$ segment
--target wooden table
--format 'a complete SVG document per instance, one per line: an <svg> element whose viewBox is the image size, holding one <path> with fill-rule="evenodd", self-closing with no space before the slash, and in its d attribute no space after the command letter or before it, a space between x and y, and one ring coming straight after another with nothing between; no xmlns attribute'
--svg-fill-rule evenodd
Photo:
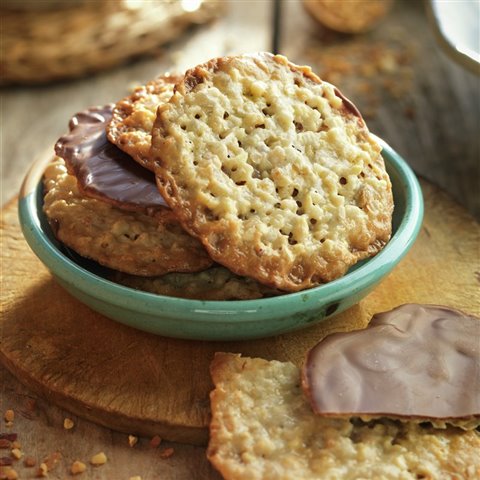
<svg viewBox="0 0 480 480"><path fill-rule="evenodd" d="M479 172L480 80L453 63L437 47L420 2L399 1L385 21L371 34L354 38L330 33L319 27L303 10L298 1L283 1L282 32L280 50L294 62L310 64L316 72L338 85L364 112L371 130L386 140L423 176L444 189L476 217L480 218ZM90 105L115 101L125 95L130 85L144 82L165 70L182 70L215 56L231 53L271 49L271 3L267 1L231 0L228 13L220 20L208 26L193 29L166 47L158 58L141 60L109 72L70 82L38 87L13 87L2 91L2 203L14 196L32 159L52 146L57 137L65 131L70 115ZM118 479L139 475L144 479L212 479L219 478L206 461L203 448L163 443L157 448L151 448L148 439L140 439L137 445L130 448L127 435L113 432L77 418L34 396L0 366L0 413L12 407L17 415L11 430L19 433L24 452L40 460L60 450L63 456L48 478L67 478L70 463L77 458L87 463L93 454L104 450L109 460L105 466L91 468L79 478ZM18 467L24 478L33 478L35 470ZM75 425L70 431L63 428L64 417L72 418ZM171 447L175 450L171 457L162 459L162 452ZM2 282L8 282L8 272L2 272ZM8 454L9 450L0 450L0 457ZM2 418L1 431L7 431Z"/></svg>

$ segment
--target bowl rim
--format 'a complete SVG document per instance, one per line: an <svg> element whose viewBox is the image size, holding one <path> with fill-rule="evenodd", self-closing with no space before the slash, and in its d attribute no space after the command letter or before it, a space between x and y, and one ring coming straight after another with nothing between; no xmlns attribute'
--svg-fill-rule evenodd
<svg viewBox="0 0 480 480"><path fill-rule="evenodd" d="M178 312L168 311L171 318L181 318L185 312L211 314L209 322L225 322L225 315L232 314L247 313L268 308L274 301L276 309L289 306L294 302L305 305L307 299L318 297L324 304L338 299L340 291L342 298L353 295L372 283L371 276L373 272L378 271L378 277L390 265L396 265L406 254L415 240L420 229L423 219L423 198L420 185L413 171L403 158L384 141L374 136L382 148L382 157L398 174L403 189L405 189L406 209L396 231L384 248L375 256L367 259L366 263L337 279L310 289L267 298L243 300L196 300L167 296L133 289L101 277L81 267L61 252L49 239L41 227L37 204L36 192L46 163L44 159L34 164L26 176L19 203L19 214L21 227L30 247L52 273L68 284L74 284L75 288L95 298L128 310L149 315L158 315L166 305L174 306ZM132 310L132 295L137 303ZM230 321L239 320L231 315Z"/></svg>

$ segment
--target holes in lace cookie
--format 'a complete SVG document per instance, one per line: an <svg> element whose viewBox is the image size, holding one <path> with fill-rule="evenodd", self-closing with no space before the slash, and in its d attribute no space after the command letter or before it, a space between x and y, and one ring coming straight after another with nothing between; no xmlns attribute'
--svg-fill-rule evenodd
<svg viewBox="0 0 480 480"><path fill-rule="evenodd" d="M210 221L216 221L220 218L218 216L214 214L214 212L210 209L206 208L204 212L205 216L206 219Z"/></svg>
<svg viewBox="0 0 480 480"><path fill-rule="evenodd" d="M305 103L304 101L305 105L306 105L312 109L318 111L319 111L318 107L310 104L307 99L306 101L305 99Z"/></svg>
<svg viewBox="0 0 480 480"><path fill-rule="evenodd" d="M317 222L318 221L314 218L312 218L311 217L310 222L311 225L315 225Z"/></svg>
<svg viewBox="0 0 480 480"><path fill-rule="evenodd" d="M293 122L294 126L295 124L295 129L297 133L303 132L304 131L304 127L302 123L294 121Z"/></svg>
<svg viewBox="0 0 480 480"><path fill-rule="evenodd" d="M304 82L299 78L295 78L294 80L294 84L298 87L302 87L304 86Z"/></svg>
<svg viewBox="0 0 480 480"><path fill-rule="evenodd" d="M195 114L194 118L196 119L200 119L201 117L202 116L198 113L196 114Z"/></svg>
<svg viewBox="0 0 480 480"><path fill-rule="evenodd" d="M181 129L185 131L187 127L185 126L187 125L181 125Z"/></svg>
<svg viewBox="0 0 480 480"><path fill-rule="evenodd" d="M296 203L298 208L297 208L296 213L297 215L301 215L305 212L303 212L303 207L302 209L303 205L302 202L298 201Z"/></svg>
<svg viewBox="0 0 480 480"><path fill-rule="evenodd" d="M292 232L290 232L288 236L288 243L293 246L294 244L295 246L298 242L295 240Z"/></svg>
<svg viewBox="0 0 480 480"><path fill-rule="evenodd" d="M262 177L261 173L256 169L254 169L251 174L251 177L257 179L261 179ZM234 171L233 169L232 171Z"/></svg>
<svg viewBox="0 0 480 480"><path fill-rule="evenodd" d="M295 198L298 194L299 192L297 188L294 188L293 192L292 190L292 197L294 197Z"/></svg>
<svg viewBox="0 0 480 480"><path fill-rule="evenodd" d="M229 114L226 110L223 115L223 119L226 120L229 116Z"/></svg>
<svg viewBox="0 0 480 480"><path fill-rule="evenodd" d="M341 185L346 185L347 183L347 179L345 177L341 177L339 181Z"/></svg>
<svg viewBox="0 0 480 480"><path fill-rule="evenodd" d="M243 181L237 181L234 183L238 186L242 186L246 184L246 181L242 180Z"/></svg>
<svg viewBox="0 0 480 480"><path fill-rule="evenodd" d="M257 124L256 123L255 128L264 129L265 129L265 124L261 123L263 124Z"/></svg>

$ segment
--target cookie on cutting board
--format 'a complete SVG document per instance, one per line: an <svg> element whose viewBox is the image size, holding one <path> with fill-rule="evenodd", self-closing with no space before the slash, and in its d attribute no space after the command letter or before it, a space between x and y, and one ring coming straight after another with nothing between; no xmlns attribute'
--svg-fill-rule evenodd
<svg viewBox="0 0 480 480"><path fill-rule="evenodd" d="M322 417L314 413L302 391L300 370L290 362L269 361L258 358L249 358L234 354L218 353L210 367L215 388L211 394L212 419L210 427L210 440L207 453L209 459L226 480L298 480L379 479L404 480L453 478L478 479L480 474L480 460L476 452L480 449L480 437L474 430L466 431L451 426L441 429L412 422L404 423L387 419L372 424L343 418Z"/></svg>

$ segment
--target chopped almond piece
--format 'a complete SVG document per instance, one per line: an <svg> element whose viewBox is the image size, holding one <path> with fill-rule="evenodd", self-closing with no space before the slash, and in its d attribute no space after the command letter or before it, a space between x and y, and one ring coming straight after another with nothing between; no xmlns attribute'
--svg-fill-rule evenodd
<svg viewBox="0 0 480 480"><path fill-rule="evenodd" d="M18 474L13 468L9 468L4 472L6 480L16 480L19 478Z"/></svg>
<svg viewBox="0 0 480 480"><path fill-rule="evenodd" d="M104 464L107 462L107 458L104 452L101 452L91 457L90 462L92 465L99 466Z"/></svg>
<svg viewBox="0 0 480 480"><path fill-rule="evenodd" d="M129 435L128 438L128 443L130 447L132 447L136 445L138 441L138 437L137 437L133 435Z"/></svg>
<svg viewBox="0 0 480 480"><path fill-rule="evenodd" d="M22 457L22 452L17 448L13 448L11 451L12 456L16 459L18 460L19 459Z"/></svg>
<svg viewBox="0 0 480 480"><path fill-rule="evenodd" d="M43 478L48 476L48 468L46 464L45 463L41 463L37 472L37 477Z"/></svg>
<svg viewBox="0 0 480 480"><path fill-rule="evenodd" d="M82 462L77 460L72 463L70 470L73 475L79 474L83 473L86 469L86 465Z"/></svg>
<svg viewBox="0 0 480 480"><path fill-rule="evenodd" d="M75 424L74 423L70 418L65 418L63 424L64 429L69 430L73 428Z"/></svg>
<svg viewBox="0 0 480 480"><path fill-rule="evenodd" d="M7 409L4 415L4 420L8 423L12 423L14 419L14 411L11 409Z"/></svg>
<svg viewBox="0 0 480 480"><path fill-rule="evenodd" d="M35 458L31 457L32 456L27 456L24 460L24 466L27 467L31 467L35 466L36 462Z"/></svg>

